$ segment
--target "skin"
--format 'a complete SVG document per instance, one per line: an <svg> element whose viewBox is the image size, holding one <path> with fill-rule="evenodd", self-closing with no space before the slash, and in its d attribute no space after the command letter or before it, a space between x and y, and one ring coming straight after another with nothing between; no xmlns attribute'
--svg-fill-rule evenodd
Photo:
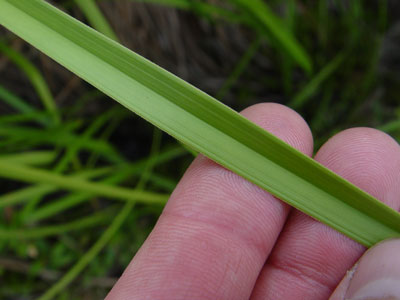
<svg viewBox="0 0 400 300"><path fill-rule="evenodd" d="M399 284L400 278L400 239L392 239L383 242L369 249L346 275L341 282L332 295L330 300L341 300L345 299L360 300L398 300L400 296L400 288Z"/></svg>
<svg viewBox="0 0 400 300"><path fill-rule="evenodd" d="M328 299L345 274L365 251L362 246L326 226L291 208L265 191L200 155L193 162L174 191L153 231L127 268L106 299L111 300L140 299L250 299L254 300L263 299ZM397 210L400 203L400 147L389 135L370 128L352 128L339 133L330 139L317 153L315 159L332 170ZM241 113L247 118L309 156L313 154L313 139L308 125L296 112L282 105L271 103L262 103L248 108Z"/></svg>

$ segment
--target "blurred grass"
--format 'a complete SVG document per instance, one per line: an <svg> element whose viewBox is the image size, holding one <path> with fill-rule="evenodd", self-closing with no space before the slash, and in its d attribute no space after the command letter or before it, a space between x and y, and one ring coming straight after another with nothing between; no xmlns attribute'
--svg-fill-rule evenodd
<svg viewBox="0 0 400 300"><path fill-rule="evenodd" d="M43 104L43 105L52 117L54 122L57 126L60 122L60 117L58 111L56 107L55 101L51 93L49 88L39 70L27 59L21 54L0 41L0 51L5 55L17 66L23 71L29 79L34 87ZM16 97L14 97L14 103L16 103ZM21 103L20 106L21 109Z"/></svg>
<svg viewBox="0 0 400 300"><path fill-rule="evenodd" d="M193 157L190 150L156 131L121 107L111 105L102 94L76 79L9 33L3 30L1 34L0 55L0 153L1 192L0 261L1 299L32 299L42 295L42 299L98 299L105 295L149 233L162 209L161 204L152 204L157 197L164 199L172 190ZM276 101L296 109L309 123L318 147L333 134L351 126L372 126L387 132L400 142L400 73L398 68L400 59L400 12L398 4L388 1L305 1L287 0L262 1L132 0L120 1L102 0L83 1L52 1L110 37L128 45L237 109L262 101ZM135 195L147 195L149 201L136 204ZM128 203L120 203L117 198Z"/></svg>

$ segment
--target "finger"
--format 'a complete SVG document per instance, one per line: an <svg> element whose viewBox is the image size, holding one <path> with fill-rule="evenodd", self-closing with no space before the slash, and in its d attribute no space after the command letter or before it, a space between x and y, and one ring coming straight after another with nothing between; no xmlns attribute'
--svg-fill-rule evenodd
<svg viewBox="0 0 400 300"><path fill-rule="evenodd" d="M260 271L285 221L289 207L259 188L202 156L198 156L190 167L175 190L154 229L107 298L109 299L248 299ZM243 115L310 156L312 152L312 137L308 126L297 113L281 105L269 103L256 105L244 110Z"/></svg>
<svg viewBox="0 0 400 300"><path fill-rule="evenodd" d="M368 250L361 258L357 264L349 271L331 296L330 300L342 300L346 299L350 300L375 299L400 299L400 289L399 285L400 277L400 239L394 239L385 241Z"/></svg>
<svg viewBox="0 0 400 300"><path fill-rule="evenodd" d="M327 299L339 281L362 253L365 249L358 244L323 224L316 221L297 211L293 211L287 222L283 231L257 282L252 299ZM332 170L384 202L397 209L399 205L400 197L400 149L397 143L387 135L374 129L362 128L356 128L341 132L328 141L317 154L315 159Z"/></svg>

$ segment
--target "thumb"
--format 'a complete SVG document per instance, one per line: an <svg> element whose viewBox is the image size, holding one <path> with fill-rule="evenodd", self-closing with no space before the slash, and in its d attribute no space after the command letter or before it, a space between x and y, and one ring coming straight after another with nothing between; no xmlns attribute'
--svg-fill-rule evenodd
<svg viewBox="0 0 400 300"><path fill-rule="evenodd" d="M330 300L400 300L400 239L394 239L385 241L375 246L367 251L353 268L347 273L330 298Z"/></svg>

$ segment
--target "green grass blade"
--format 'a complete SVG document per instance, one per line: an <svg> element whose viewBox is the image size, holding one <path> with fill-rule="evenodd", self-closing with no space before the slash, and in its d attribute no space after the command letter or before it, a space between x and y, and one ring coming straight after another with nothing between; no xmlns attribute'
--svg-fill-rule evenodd
<svg viewBox="0 0 400 300"><path fill-rule="evenodd" d="M118 38L110 25L104 16L94 0L75 0L75 2L79 7L85 15L91 25L97 30L102 33L106 36L118 42Z"/></svg>
<svg viewBox="0 0 400 300"><path fill-rule="evenodd" d="M65 152L52 171L56 173L61 173L65 171L68 167L70 163L74 162L79 161L78 154L81 149L82 143L96 133L96 131L100 129L110 116L113 115L117 107L114 107L107 112L98 117L85 131L84 133L80 134L79 140L75 143L68 145ZM32 215L32 211L34 211L36 206L39 204L43 197L39 196L40 197L32 198L29 202L20 213L22 219L26 219L26 217Z"/></svg>
<svg viewBox="0 0 400 300"><path fill-rule="evenodd" d="M105 210L83 218L63 224L53 225L40 227L29 229L8 229L0 228L0 239L36 239L63 234L72 231L80 230L100 225L110 221L114 216L109 210Z"/></svg>
<svg viewBox="0 0 400 300"><path fill-rule="evenodd" d="M138 0L130 0L136 2L149 3L172 7L183 10L190 11L204 17L211 18L220 18L227 21L231 23L243 23L246 19L241 15L240 15L216 5L200 0Z"/></svg>
<svg viewBox="0 0 400 300"><path fill-rule="evenodd" d="M177 184L177 182L167 177L164 177L156 174L152 174L150 177L149 181L153 183L156 186L165 190L169 192L172 192L175 188Z"/></svg>
<svg viewBox="0 0 400 300"><path fill-rule="evenodd" d="M226 80L216 95L216 99L222 100L232 87L238 80L239 78L246 69L250 62L257 52L261 44L261 38L258 38L254 41L253 41L238 62L232 72Z"/></svg>
<svg viewBox="0 0 400 300"><path fill-rule="evenodd" d="M115 106L109 110L96 118L85 131L84 133L80 134L79 140L77 142L69 144L66 148L66 150L62 157L53 169L53 172L57 173L61 173L65 171L71 162L79 161L78 154L84 141L87 140L99 130L110 117L120 110L120 107ZM41 195L40 197L32 198L29 202L23 209L20 213L21 218L25 219L30 216L42 199Z"/></svg>
<svg viewBox="0 0 400 300"><path fill-rule="evenodd" d="M0 155L0 160L4 160L11 161L16 163L32 165L43 165L51 163L56 157L56 152L52 151L29 151L31 152L26 152L22 153L6 155Z"/></svg>
<svg viewBox="0 0 400 300"><path fill-rule="evenodd" d="M43 1L39 0L0 0L0 23L111 97L168 133L224 166L263 188L293 206L343 233L366 246L370 246L384 239L400 235L400 214L390 208L280 140L263 130L235 112L204 93L113 41L105 37ZM1 161L0 171L5 175L16 179L31 180L38 176L61 186L70 179L29 168L23 168ZM86 183L74 181L72 185L84 189ZM110 190L114 187L107 187L107 195L112 196ZM88 183L91 189L98 191L96 187Z"/></svg>
<svg viewBox="0 0 400 300"><path fill-rule="evenodd" d="M112 175L99 182L110 184L115 184L119 183L132 175L143 173L143 170L146 164L150 163L154 166L171 160L185 153L181 148L172 148L161 153L155 157L151 157L145 161L141 161L137 163L127 166L120 170L115 169ZM73 207L92 198L94 194L88 193L74 193L56 200L37 209L30 214L26 216L26 222L37 222ZM170 192L175 188L176 182L158 176L154 174L151 174L149 180ZM1 199L5 196L0 196L0 208L2 205Z"/></svg>
<svg viewBox="0 0 400 300"><path fill-rule="evenodd" d="M54 285L43 295L38 300L44 300L53 298L57 294L68 286L78 275L99 253L118 230L134 208L135 202L127 202L120 212L100 238L78 262ZM156 128L154 135L149 159L146 161L143 173L136 188L139 190L144 187L151 173L154 166L154 160L157 158L161 141L161 133Z"/></svg>
<svg viewBox="0 0 400 300"><path fill-rule="evenodd" d="M48 113L44 111L39 111L16 95L4 87L4 86L0 85L0 99L4 102L18 111L22 113L14 116L14 120L9 114L0 118L0 122L15 122L19 120L26 119L30 118L47 127L51 124L51 120Z"/></svg>
<svg viewBox="0 0 400 300"><path fill-rule="evenodd" d="M33 197L43 196L44 195L57 189L49 185L39 185L37 186L32 186L20 189L21 190L11 192L0 196L0 208L18 204L27 201Z"/></svg>
<svg viewBox="0 0 400 300"><path fill-rule="evenodd" d="M46 82L41 73L32 63L21 54L9 47L4 43L0 41L0 52L4 53L7 57L13 61L26 75L28 77L39 96L42 101L43 105L52 117L55 124L60 124L60 118L55 101L48 87Z"/></svg>
<svg viewBox="0 0 400 300"><path fill-rule="evenodd" d="M4 86L0 85L0 99L15 109L21 112L26 113L31 113L35 111L35 109L20 98L5 88Z"/></svg>
<svg viewBox="0 0 400 300"><path fill-rule="evenodd" d="M131 116L130 111L129 111L124 108L122 110L119 106L115 106L120 108L121 110L121 113L114 116L108 121L106 126L105 127L102 131L98 138L100 140L107 142L115 130L116 130L123 120ZM92 168L97 164L98 160L100 157L98 153L91 153L91 154L87 160L85 167L88 168Z"/></svg>
<svg viewBox="0 0 400 300"><path fill-rule="evenodd" d="M55 215L59 213L75 206L81 203L89 200L93 198L94 194L92 193L85 193L80 192L76 193L72 193L66 196L56 199L48 204L44 205L23 217L26 222L37 222L41 220ZM127 168L122 170L114 169L112 174L103 180L99 181L102 183L111 184L117 184L124 180L135 173L139 170L135 168Z"/></svg>
<svg viewBox="0 0 400 300"><path fill-rule="evenodd" d="M191 0L132 0L130 1L138 2L151 3L163 5L181 9L190 9L191 3L190 5Z"/></svg>
<svg viewBox="0 0 400 300"><path fill-rule="evenodd" d="M65 147L72 145L78 144L80 148L101 154L109 160L113 162L122 163L124 160L114 147L110 144L104 141L82 137L71 132L74 128L73 124L68 128L64 123L63 127L57 127L46 130L44 129L38 129L21 126L4 126L0 127L0 137L14 137L25 142L29 141L33 144L43 145L44 144L48 144Z"/></svg>
<svg viewBox="0 0 400 300"><path fill-rule="evenodd" d="M232 0L239 8L244 9L252 16L252 20L256 20L261 25L264 32L268 32L271 36L275 38L282 47L282 49L288 53L292 58L296 62L309 74L312 70L312 62L308 54L295 38L291 32L287 30L284 22L278 18L265 2L261 0Z"/></svg>
<svg viewBox="0 0 400 300"><path fill-rule="evenodd" d="M387 123L378 127L378 129L379 129L388 133L391 133L400 129L400 120L395 120Z"/></svg>
<svg viewBox="0 0 400 300"><path fill-rule="evenodd" d="M126 201L135 201L148 204L164 204L168 198L168 195L139 191L97 183L90 182L74 177L61 175L48 171L29 167L2 160L0 160L0 177L34 183L42 183L54 185L60 188L77 191L87 192L106 197Z"/></svg>
<svg viewBox="0 0 400 300"><path fill-rule="evenodd" d="M36 112L29 113L25 113L9 114L2 116L0 116L0 124L3 125L12 125L10 124L15 123L26 122L35 121L47 127L52 124L51 123L51 119L49 117L48 113L43 111L34 111Z"/></svg>
<svg viewBox="0 0 400 300"><path fill-rule="evenodd" d="M73 193L59 199L56 199L50 203L43 206L35 210L31 213L26 215L27 216L23 219L27 222L37 222L55 215L93 198L93 193ZM115 174L111 176L106 179L101 181L101 183L111 184L115 184L127 178L132 173L128 172L122 172L120 171Z"/></svg>
<svg viewBox="0 0 400 300"><path fill-rule="evenodd" d="M97 241L80 259L64 276L40 297L39 296L38 300L48 300L52 299L60 292L68 286L79 274L98 254L107 244L114 235L119 229L131 212L134 206L134 202L126 203L119 213L114 219L110 225Z"/></svg>
<svg viewBox="0 0 400 300"><path fill-rule="evenodd" d="M37 185L35 186L31 186L14 191L0 196L0 208L27 202L36 197L40 197L45 195L49 193L57 191L58 187L53 185ZM103 168L91 170L87 170L78 174L74 175L78 178L87 179L91 179L108 173L114 170L114 168L109 168L105 167L107 168Z"/></svg>
<svg viewBox="0 0 400 300"><path fill-rule="evenodd" d="M0 196L0 208L13 205L24 203L35 197L39 197L58 190L58 187L53 185L38 185L34 186L31 186L15 191ZM63 202L59 207L56 202L48 204L34 212L31 216L28 216L28 221L38 221L33 218L37 212L40 217L49 217L51 212L59 212L59 209L68 208L73 206L73 200L67 203L64 208ZM105 167L97 169L87 170L70 176L72 176L83 179L91 179L109 174L111 172L116 172L119 168L109 167ZM184 154L186 152L182 149L177 147L167 150L156 157L150 159L150 162L154 164L160 164L175 158ZM133 173L139 173L143 168L146 162L147 161L140 161L127 167ZM121 174L125 172L122 171L117 172ZM119 178L120 175L115 176Z"/></svg>
<svg viewBox="0 0 400 300"><path fill-rule="evenodd" d="M304 106L307 102L318 90L322 83L336 71L343 61L346 56L342 53L337 56L322 69L315 77L311 79L309 83L295 95L293 99L289 104L289 106L295 109L298 109Z"/></svg>
<svg viewBox="0 0 400 300"><path fill-rule="evenodd" d="M75 158L77 158L77 155L80 151L84 142L93 137L97 131L99 131L104 124L121 109L115 106L107 111L96 118L80 136L79 140L77 142L70 144L67 148L66 152L60 161L57 165L55 170L58 174L62 172L67 168L69 163Z"/></svg>

